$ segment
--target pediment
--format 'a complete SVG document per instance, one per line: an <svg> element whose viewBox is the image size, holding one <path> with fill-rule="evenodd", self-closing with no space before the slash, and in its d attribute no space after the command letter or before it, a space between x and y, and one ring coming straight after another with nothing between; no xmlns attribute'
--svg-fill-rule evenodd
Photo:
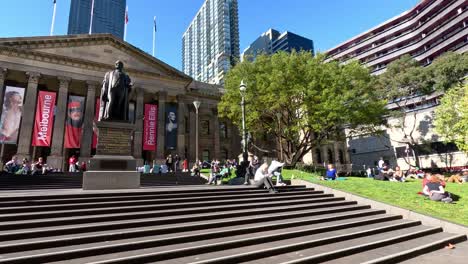
<svg viewBox="0 0 468 264"><path fill-rule="evenodd" d="M30 50L71 59L78 59L81 61L88 61L92 63L107 64L112 69L115 61L119 60L123 62L125 69L139 72L152 73L158 76L163 76L185 80L190 80L191 78L183 73L146 53L139 49L109 34L94 34L92 35L78 35L62 36L44 37L10 38L0 39L0 45Z"/></svg>

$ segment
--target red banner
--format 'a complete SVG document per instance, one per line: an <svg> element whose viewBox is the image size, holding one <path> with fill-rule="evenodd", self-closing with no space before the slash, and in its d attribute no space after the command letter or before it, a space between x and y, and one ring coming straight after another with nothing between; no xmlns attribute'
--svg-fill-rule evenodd
<svg viewBox="0 0 468 264"><path fill-rule="evenodd" d="M83 114L83 110L84 106L85 98L80 96L69 96L67 111L66 127L65 134L65 148L80 148L81 138L82 134Z"/></svg>
<svg viewBox="0 0 468 264"><path fill-rule="evenodd" d="M32 146L50 146L51 142L53 124L54 110L56 98L56 94L53 92L39 91L36 112L34 128L32 140Z"/></svg>
<svg viewBox="0 0 468 264"><path fill-rule="evenodd" d="M96 149L97 145L97 127L96 129L93 125L93 131L92 148L95 149ZM99 114L100 102L99 98L96 99L95 110L95 117L94 121L97 121L99 117Z"/></svg>
<svg viewBox="0 0 468 264"><path fill-rule="evenodd" d="M144 122L143 141L143 150L155 151L156 150L157 138L157 105L147 104L145 104Z"/></svg>

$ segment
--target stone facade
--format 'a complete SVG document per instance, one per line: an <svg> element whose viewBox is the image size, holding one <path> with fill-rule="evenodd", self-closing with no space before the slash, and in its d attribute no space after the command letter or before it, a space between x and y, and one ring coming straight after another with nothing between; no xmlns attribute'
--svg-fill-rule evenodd
<svg viewBox="0 0 468 264"><path fill-rule="evenodd" d="M77 154L83 162L89 160L96 152L92 147L93 127L96 100L100 94L102 80L105 73L113 68L116 60L123 61L126 71L132 79L133 87L130 98L135 107L135 129L133 134L132 153L140 166L144 161L161 160L169 154L176 154L191 161L195 160L195 110L193 106L194 99L201 101L199 120L201 124L209 124L209 133L200 133L199 142L199 153L208 153L207 159L222 159L226 157L219 157L221 149L227 151L226 158L235 158L240 151L239 144L232 143L240 141L237 130L233 125L224 120L217 120L217 106L223 91L221 87L198 82L183 73L133 46L109 34L95 34L45 37L3 38L0 41L0 100L3 100L4 86L22 87L26 89L19 137L17 145L3 145L0 154L0 160L5 161L15 154L35 160L40 156L46 157L50 166L62 169L67 169L66 161L70 155ZM31 138L37 99L37 95L40 90L56 92L57 98L51 147L31 147ZM65 121L67 110L67 100L70 95L86 97L84 111L83 130L80 149L64 149ZM143 123L144 117L144 104L157 104L159 114L157 126L157 151L143 151L142 146ZM177 104L178 119L177 148L168 150L165 146L165 104ZM218 132L220 121L227 127L228 137L222 138Z"/></svg>

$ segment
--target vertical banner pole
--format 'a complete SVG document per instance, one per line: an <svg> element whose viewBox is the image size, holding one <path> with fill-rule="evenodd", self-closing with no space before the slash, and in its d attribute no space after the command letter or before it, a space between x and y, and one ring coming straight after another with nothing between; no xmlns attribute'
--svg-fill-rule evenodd
<svg viewBox="0 0 468 264"><path fill-rule="evenodd" d="M89 34L92 34L93 17L94 9L94 0L92 0L91 10L90 17L90 23Z"/></svg>
<svg viewBox="0 0 468 264"><path fill-rule="evenodd" d="M53 36L54 28L55 21L56 15L56 1L54 0L54 5L53 14L51 27L50 32L50 36Z"/></svg>

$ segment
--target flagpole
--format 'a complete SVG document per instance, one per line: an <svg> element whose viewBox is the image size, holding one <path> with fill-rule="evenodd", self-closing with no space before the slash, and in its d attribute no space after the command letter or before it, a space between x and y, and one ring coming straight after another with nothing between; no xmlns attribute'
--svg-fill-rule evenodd
<svg viewBox="0 0 468 264"><path fill-rule="evenodd" d="M128 14L128 6L126 6L126 8L124 20L125 25L124 28L124 41L126 41L127 33Z"/></svg>
<svg viewBox="0 0 468 264"><path fill-rule="evenodd" d="M155 54L155 43L156 27L156 16L154 16L153 35L153 46L152 55L154 58Z"/></svg>
<svg viewBox="0 0 468 264"><path fill-rule="evenodd" d="M53 14L51 28L50 32L50 36L53 36L54 27L56 14L56 0L54 0L54 1L53 5L54 3Z"/></svg>
<svg viewBox="0 0 468 264"><path fill-rule="evenodd" d="M90 19L90 23L89 34L92 34L93 17L94 9L94 0L92 0L91 9Z"/></svg>

